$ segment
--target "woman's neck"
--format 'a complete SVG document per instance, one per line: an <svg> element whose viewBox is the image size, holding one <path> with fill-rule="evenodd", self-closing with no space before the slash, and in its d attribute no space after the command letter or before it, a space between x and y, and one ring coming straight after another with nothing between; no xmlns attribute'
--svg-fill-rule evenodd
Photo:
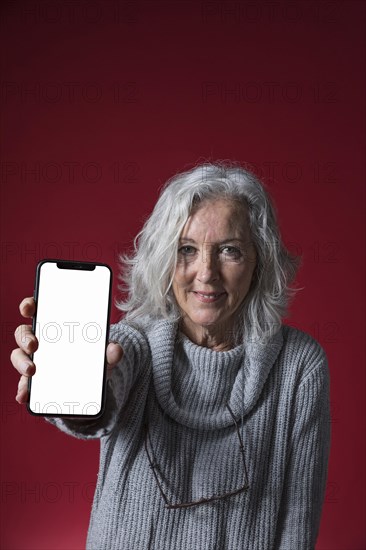
<svg viewBox="0 0 366 550"><path fill-rule="evenodd" d="M235 347L232 329L231 331L228 327L217 327L219 326L211 327L198 326L196 325L192 326L183 319L180 323L180 328L181 332L197 345L208 348L214 351L227 351Z"/></svg>

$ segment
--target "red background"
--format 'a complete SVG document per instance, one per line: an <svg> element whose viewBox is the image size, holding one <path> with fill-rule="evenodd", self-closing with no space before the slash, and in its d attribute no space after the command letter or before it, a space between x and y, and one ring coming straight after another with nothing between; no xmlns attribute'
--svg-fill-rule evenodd
<svg viewBox="0 0 366 550"><path fill-rule="evenodd" d="M302 289L294 303L289 322L313 334L327 350L331 372L332 444L327 490L317 550L362 550L366 548L364 521L364 319L363 315L364 227L364 3L356 1L246 1L34 1L4 1L2 9L2 124L1 181L2 185L1 296L2 383L1 388L2 452L2 550L78 550L84 547L98 460L98 442L83 442L67 437L40 419L33 418L14 401L18 377L9 364L14 328L22 321L17 307L22 298L32 294L36 262L47 256L109 262L115 272L114 293L117 297L117 252L127 248L156 201L159 187L173 174L203 159L231 159L250 164L266 183L277 206L284 239L290 249L304 256L298 282ZM114 308L113 322L119 318Z"/></svg>

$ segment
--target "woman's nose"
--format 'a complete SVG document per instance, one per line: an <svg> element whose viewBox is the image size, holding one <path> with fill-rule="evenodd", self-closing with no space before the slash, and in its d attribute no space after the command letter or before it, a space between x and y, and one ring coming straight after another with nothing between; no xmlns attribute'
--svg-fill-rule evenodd
<svg viewBox="0 0 366 550"><path fill-rule="evenodd" d="M218 261L212 247L206 244L202 249L201 253L198 260L199 264L197 270L197 277L199 281L207 284L208 283L217 279L218 277Z"/></svg>

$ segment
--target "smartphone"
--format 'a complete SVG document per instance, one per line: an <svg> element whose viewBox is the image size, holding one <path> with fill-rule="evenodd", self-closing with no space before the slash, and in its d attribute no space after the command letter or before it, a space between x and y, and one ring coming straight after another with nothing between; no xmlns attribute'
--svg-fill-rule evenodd
<svg viewBox="0 0 366 550"><path fill-rule="evenodd" d="M32 329L39 342L39 346L32 356L37 371L29 380L29 391L28 410L31 414L46 416L88 417L96 418L102 414L105 400L106 365L105 355L109 332L110 303L112 279L112 271L108 265L100 263L51 259L44 259L37 264L34 295L36 306Z"/></svg>

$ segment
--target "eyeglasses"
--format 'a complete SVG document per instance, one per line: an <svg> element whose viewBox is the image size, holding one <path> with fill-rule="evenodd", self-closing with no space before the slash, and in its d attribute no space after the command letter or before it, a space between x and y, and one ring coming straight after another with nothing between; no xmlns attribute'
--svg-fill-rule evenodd
<svg viewBox="0 0 366 550"><path fill-rule="evenodd" d="M187 508L228 498L244 492L249 488L243 443L238 424L230 407L226 405L234 421L237 435L239 440L239 445L243 463L243 478L244 476L243 484L239 489L222 494L200 499L195 501L175 504L170 502L165 493L157 472L158 467L156 462L153 459L148 448L148 442L152 449L152 444L147 424L145 424L145 441L144 439L145 448L149 463L151 469L162 497L165 504L165 508L170 509Z"/></svg>

